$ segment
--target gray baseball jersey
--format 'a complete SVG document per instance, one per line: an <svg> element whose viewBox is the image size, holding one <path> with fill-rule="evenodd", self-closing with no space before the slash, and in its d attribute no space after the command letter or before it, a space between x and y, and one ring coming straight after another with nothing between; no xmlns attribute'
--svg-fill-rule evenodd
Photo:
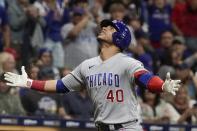
<svg viewBox="0 0 197 131"><path fill-rule="evenodd" d="M100 56L89 59L83 62L75 69L68 75L61 79L66 87L71 91L75 90L79 90L82 88L87 88L88 93L92 100L94 105L94 116L95 122L102 122L107 124L122 123L128 122L138 118L139 116L137 109L138 104L135 91L134 84L134 79L133 75L135 71L140 70L144 70L142 63L121 53L119 53L104 61L101 60Z"/></svg>

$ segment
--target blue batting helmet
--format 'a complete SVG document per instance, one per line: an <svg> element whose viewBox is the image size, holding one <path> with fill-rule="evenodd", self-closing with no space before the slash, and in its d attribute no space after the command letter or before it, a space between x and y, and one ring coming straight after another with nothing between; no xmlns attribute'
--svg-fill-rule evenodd
<svg viewBox="0 0 197 131"><path fill-rule="evenodd" d="M113 26L116 30L117 31L113 33L112 36L113 43L122 50L127 49L129 45L131 42L131 34L129 29L126 24L125 24L121 21L116 20L110 21L112 20L102 20L100 26L102 27Z"/></svg>

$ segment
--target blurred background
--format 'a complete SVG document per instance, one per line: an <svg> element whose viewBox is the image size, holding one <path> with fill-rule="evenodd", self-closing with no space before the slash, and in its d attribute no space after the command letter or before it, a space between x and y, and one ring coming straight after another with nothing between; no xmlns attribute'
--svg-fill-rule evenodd
<svg viewBox="0 0 197 131"><path fill-rule="evenodd" d="M8 71L20 74L20 67L24 65L30 78L38 80L42 80L59 79L65 76L84 60L99 55L99 45L96 36L99 31L99 22L104 19L112 19L123 20L128 26L132 33L132 41L128 49L124 53L141 61L144 65L146 69L159 76L164 80L167 72L170 72L173 79L181 79L182 84L180 89L175 96L163 93L159 94L154 94L136 86L136 91L139 97L139 112L142 116L141 121L147 124L170 124L193 125L197 125L197 105L196 101L197 95L197 0L0 0L0 117L14 116L15 118L22 117L47 119L68 120L89 121L93 121L93 110L92 103L87 94L86 89L79 92L73 92L66 94L50 94L38 92L22 88L12 88L6 85L3 77L3 73Z"/></svg>

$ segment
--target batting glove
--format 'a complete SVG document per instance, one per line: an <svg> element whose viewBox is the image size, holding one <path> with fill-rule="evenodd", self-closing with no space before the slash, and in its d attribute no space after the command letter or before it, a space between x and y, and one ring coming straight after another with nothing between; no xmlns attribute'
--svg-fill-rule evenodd
<svg viewBox="0 0 197 131"><path fill-rule="evenodd" d="M9 85L8 86L25 87L30 87L31 85L32 80L30 79L28 79L27 73L25 71L24 66L22 66L21 69L22 74L20 75L10 72L6 72L4 75L4 79L9 82L5 84Z"/></svg>
<svg viewBox="0 0 197 131"><path fill-rule="evenodd" d="M176 95L176 90L177 92L180 86L181 80L172 80L170 77L170 72L168 72L166 76L166 79L163 85L162 86L162 90L166 92L168 92L174 95Z"/></svg>

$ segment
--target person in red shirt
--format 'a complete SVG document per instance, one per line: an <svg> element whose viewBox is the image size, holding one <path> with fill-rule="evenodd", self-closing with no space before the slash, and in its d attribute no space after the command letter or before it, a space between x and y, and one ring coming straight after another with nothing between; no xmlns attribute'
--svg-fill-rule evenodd
<svg viewBox="0 0 197 131"><path fill-rule="evenodd" d="M173 25L174 29L177 34L185 37L187 42L186 43L188 47L189 48L196 51L197 49L197 43L196 45L197 39L197 24L193 24L196 23L197 23L197 1L195 0L188 0L184 3L177 3L174 8L172 13L172 17Z"/></svg>

